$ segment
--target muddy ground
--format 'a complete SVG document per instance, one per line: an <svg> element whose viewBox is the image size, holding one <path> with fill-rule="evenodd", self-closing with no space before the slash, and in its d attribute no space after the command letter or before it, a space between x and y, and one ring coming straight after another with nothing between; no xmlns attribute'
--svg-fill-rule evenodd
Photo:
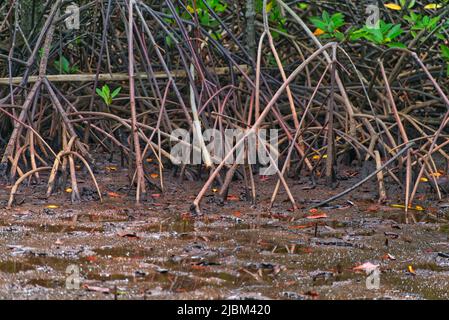
<svg viewBox="0 0 449 320"><path fill-rule="evenodd" d="M70 204L70 192L59 191L46 200L45 175L41 176L41 183L20 187L14 208L6 209L10 188L6 182L0 185L0 297L6 299L317 299L449 299L449 226L444 206L446 199L436 201L422 193L417 203L426 211L414 211L418 223L405 225L403 209L376 204L376 183L370 182L359 190L316 212L307 210L313 202L335 194L358 181L359 175L356 170L333 191L320 184L308 191L309 181L289 181L294 195L302 207L298 212L292 212L285 193L281 193L279 200L272 210L267 209L276 177L261 178L256 176L259 199L256 208L246 201L244 184L240 181L234 181L227 204L216 203L213 189L202 202L204 217L192 217L189 212L190 203L203 182L180 182L167 173L165 177L166 192L162 195L154 188L150 190L151 196L140 206L134 206L133 193L128 189L127 170L114 162L99 162L97 176L104 198L103 204L98 202L88 174L81 172L78 177L84 202L74 205ZM367 289L366 272L353 269L367 262L380 266L380 284L378 289ZM390 204L399 204L399 190L389 190ZM79 267L81 283L78 289L66 272L73 276ZM158 183L156 166L150 164L153 182Z"/></svg>

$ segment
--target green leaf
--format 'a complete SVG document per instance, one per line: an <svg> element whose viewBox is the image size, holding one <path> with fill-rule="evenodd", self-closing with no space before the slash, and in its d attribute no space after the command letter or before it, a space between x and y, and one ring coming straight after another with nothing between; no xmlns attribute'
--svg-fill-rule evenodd
<svg viewBox="0 0 449 320"><path fill-rule="evenodd" d="M322 30L327 30L327 24L317 17L312 17L308 20L310 20L314 26Z"/></svg>
<svg viewBox="0 0 449 320"><path fill-rule="evenodd" d="M116 88L113 92L112 91L111 98L115 98L120 92L121 91L121 87Z"/></svg>
<svg viewBox="0 0 449 320"><path fill-rule="evenodd" d="M329 22L330 21L330 17L328 12L326 11L325 11L322 13L322 17L325 22Z"/></svg>
<svg viewBox="0 0 449 320"><path fill-rule="evenodd" d="M100 97L104 98L103 93L99 88L96 88L96 92Z"/></svg>
<svg viewBox="0 0 449 320"><path fill-rule="evenodd" d="M338 31L336 33L335 31L335 36L338 41L343 41L344 39L344 34Z"/></svg>
<svg viewBox="0 0 449 320"><path fill-rule="evenodd" d="M70 69L70 64L68 60L63 56L61 56L60 61L60 63L62 67L63 72L65 73L69 73Z"/></svg>
<svg viewBox="0 0 449 320"><path fill-rule="evenodd" d="M102 90L107 98L108 97L110 96L110 89L108 85L104 85L102 88Z"/></svg>
<svg viewBox="0 0 449 320"><path fill-rule="evenodd" d="M398 25L394 25L388 33L387 32L386 38L388 38L392 40L394 39L403 33L403 31L400 24L396 24Z"/></svg>
<svg viewBox="0 0 449 320"><path fill-rule="evenodd" d="M441 52L444 59L449 60L449 47L448 47L444 45L440 45Z"/></svg>
<svg viewBox="0 0 449 320"><path fill-rule="evenodd" d="M386 45L391 48L405 48L403 49L407 48L406 45L400 42L393 42Z"/></svg>

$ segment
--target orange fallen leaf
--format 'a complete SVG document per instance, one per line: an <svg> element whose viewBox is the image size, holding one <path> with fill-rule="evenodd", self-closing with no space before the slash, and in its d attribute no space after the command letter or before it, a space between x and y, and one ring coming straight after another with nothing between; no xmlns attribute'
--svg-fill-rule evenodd
<svg viewBox="0 0 449 320"><path fill-rule="evenodd" d="M233 216L238 217L240 217L242 215L240 211L234 211L233 214Z"/></svg>
<svg viewBox="0 0 449 320"><path fill-rule="evenodd" d="M315 291L308 291L304 293L304 294L309 296L313 298L314 299L318 298L319 296L319 294Z"/></svg>
<svg viewBox="0 0 449 320"><path fill-rule="evenodd" d="M115 192L109 192L107 193L109 197L114 198L119 198L123 196Z"/></svg>
<svg viewBox="0 0 449 320"><path fill-rule="evenodd" d="M384 260L396 260L396 258L392 255L388 253L386 254L381 258Z"/></svg>
<svg viewBox="0 0 449 320"><path fill-rule="evenodd" d="M66 188L65 191L67 193L72 193L73 191L73 189L71 188Z"/></svg>
<svg viewBox="0 0 449 320"><path fill-rule="evenodd" d="M373 204L369 206L366 211L369 212L378 212L380 208L381 207L377 204Z"/></svg>
<svg viewBox="0 0 449 320"><path fill-rule="evenodd" d="M238 201L239 199L240 198L234 195L229 195L227 198L228 201Z"/></svg>
<svg viewBox="0 0 449 320"><path fill-rule="evenodd" d="M309 225L292 225L294 226L290 226L289 229L298 230L308 228L311 226Z"/></svg>
<svg viewBox="0 0 449 320"><path fill-rule="evenodd" d="M117 171L117 167L115 166L106 166L106 170L109 171Z"/></svg>
<svg viewBox="0 0 449 320"><path fill-rule="evenodd" d="M149 175L151 176L150 177L154 179L157 179L159 176L159 174L153 173Z"/></svg>
<svg viewBox="0 0 449 320"><path fill-rule="evenodd" d="M92 262L96 261L97 259L97 257L95 256L87 256L86 259L87 261Z"/></svg>
<svg viewBox="0 0 449 320"><path fill-rule="evenodd" d="M308 219L320 219L329 217L326 215L328 214L322 213L321 214L317 214L305 217Z"/></svg>
<svg viewBox="0 0 449 320"><path fill-rule="evenodd" d="M318 28L314 31L314 35L317 36L319 36L326 33L325 32L325 31L319 28Z"/></svg>
<svg viewBox="0 0 449 320"><path fill-rule="evenodd" d="M208 269L207 266L199 265L193 265L190 267L194 270L204 271Z"/></svg>

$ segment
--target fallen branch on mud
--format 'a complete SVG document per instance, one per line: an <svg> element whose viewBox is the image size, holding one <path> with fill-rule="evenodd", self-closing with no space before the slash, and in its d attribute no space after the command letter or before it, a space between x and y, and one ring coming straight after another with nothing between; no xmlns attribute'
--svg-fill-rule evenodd
<svg viewBox="0 0 449 320"><path fill-rule="evenodd" d="M60 74L58 75L46 75L45 77L51 82L91 82L96 80L96 74ZM102 73L98 75L98 81L108 82L106 81L125 81L129 80L129 73ZM185 70L173 70L169 75L165 72L154 72L154 79L166 79L170 77L177 78L185 78L189 76ZM0 85L19 84L25 79L22 77L14 77L10 78L0 78ZM209 69L208 71L216 75L228 75L231 71L230 67L218 67ZM248 65L240 65L237 67L233 67L232 72L238 73L248 71ZM148 73L135 73L135 79L149 79ZM29 76L27 82L30 83L34 83L39 80L39 76Z"/></svg>
<svg viewBox="0 0 449 320"><path fill-rule="evenodd" d="M344 191L328 199L310 207L311 208L317 208L325 205L340 198L345 195L355 190L360 186L367 182L392 163L399 157L409 150L409 149L416 144L413 141L407 144L406 144L404 148L391 158L379 168L357 183Z"/></svg>

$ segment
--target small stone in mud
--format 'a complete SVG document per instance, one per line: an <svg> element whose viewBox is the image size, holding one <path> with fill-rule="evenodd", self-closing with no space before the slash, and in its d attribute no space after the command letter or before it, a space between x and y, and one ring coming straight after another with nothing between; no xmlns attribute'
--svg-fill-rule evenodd
<svg viewBox="0 0 449 320"><path fill-rule="evenodd" d="M45 208L44 207L43 212L44 214L49 215L55 215L56 213L53 209Z"/></svg>
<svg viewBox="0 0 449 320"><path fill-rule="evenodd" d="M138 277L144 277L148 274L145 272L140 270L136 270L138 271L135 271L135 275Z"/></svg>
<svg viewBox="0 0 449 320"><path fill-rule="evenodd" d="M282 297L284 297L293 300L306 300L308 299L304 296L295 292L291 292L287 291L289 292L283 292L281 293Z"/></svg>

